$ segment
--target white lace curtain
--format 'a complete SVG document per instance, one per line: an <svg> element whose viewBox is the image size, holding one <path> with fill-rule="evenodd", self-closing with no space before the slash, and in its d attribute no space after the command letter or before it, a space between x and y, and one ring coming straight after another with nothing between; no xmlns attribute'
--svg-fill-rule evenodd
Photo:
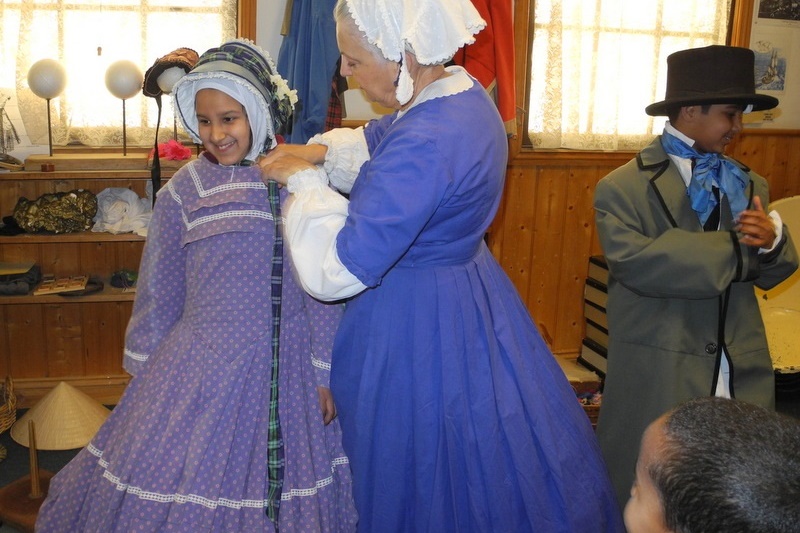
<svg viewBox="0 0 800 533"><path fill-rule="evenodd" d="M731 0L536 0L534 9L535 13L528 129L534 148L564 148L594 150L636 150L647 144L663 127L664 119L649 117L644 112L645 106L663 99L666 82L666 56L678 50L716 44L725 44Z"/></svg>
<svg viewBox="0 0 800 533"><path fill-rule="evenodd" d="M68 3L37 0L3 0L0 4L0 85L4 94L14 93L27 135L33 144L48 144L46 101L33 94L27 83L27 72L37 60L48 58L58 60L68 73L65 91L50 102L53 145L79 144L101 146L122 144L123 103L109 92L105 84L105 72L114 61L126 59L138 65L143 73L160 57L180 47L189 47L200 53L236 35L237 0L78 0ZM130 145L152 146L155 132L157 109L156 101L140 93L125 101L126 142ZM173 136L173 117L169 96L164 96L159 139Z"/></svg>

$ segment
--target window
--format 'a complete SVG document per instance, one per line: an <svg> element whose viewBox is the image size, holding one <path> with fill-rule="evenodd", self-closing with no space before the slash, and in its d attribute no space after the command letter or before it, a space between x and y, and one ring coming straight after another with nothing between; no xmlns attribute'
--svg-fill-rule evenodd
<svg viewBox="0 0 800 533"><path fill-rule="evenodd" d="M663 127L664 119L649 117L643 112L646 106L663 98L666 82L666 56L680 49L725 43L731 0L537 0L531 4L534 12L529 103L528 132L534 148L562 148L604 150L636 150L648 143Z"/></svg>
<svg viewBox="0 0 800 533"><path fill-rule="evenodd" d="M81 143L94 146L122 144L123 103L109 92L105 84L105 72L110 64L123 58L140 66L143 73L160 57L179 47L189 47L200 53L237 34L237 0L4 0L0 6L0 95L15 102L22 124L15 125L34 144L48 144L45 101L34 95L27 86L27 71L38 59L49 58L58 60L67 72L67 83L64 92L50 102L53 144ZM158 107L153 100L140 93L124 102L127 143L152 145ZM172 108L165 97L162 114L162 131L172 132Z"/></svg>

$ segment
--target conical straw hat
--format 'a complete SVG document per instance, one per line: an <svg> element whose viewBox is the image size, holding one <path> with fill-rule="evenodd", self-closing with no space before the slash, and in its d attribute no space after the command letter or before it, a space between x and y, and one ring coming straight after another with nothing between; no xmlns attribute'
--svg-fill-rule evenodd
<svg viewBox="0 0 800 533"><path fill-rule="evenodd" d="M33 419L36 429L36 448L42 450L66 450L80 448L88 444L110 413L110 410L91 397L65 382L61 382L24 414L12 427L10 433L13 440L24 446L29 446L28 421Z"/></svg>

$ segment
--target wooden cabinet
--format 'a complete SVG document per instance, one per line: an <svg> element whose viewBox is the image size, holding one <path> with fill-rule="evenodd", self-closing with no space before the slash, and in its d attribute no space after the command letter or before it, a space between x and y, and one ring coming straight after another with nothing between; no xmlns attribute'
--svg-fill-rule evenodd
<svg viewBox="0 0 800 533"><path fill-rule="evenodd" d="M125 330L130 317L135 293L112 287L110 283L111 274L121 269L138 270L145 239L135 234L112 234L87 231L67 234L26 234L14 236L0 236L0 262L36 261L44 274L53 274L58 277L87 274L98 277L104 282L104 290L87 296L35 295L0 296L0 376L12 375L22 408L32 405L60 381L65 381L104 403L116 403L130 377L121 367ZM33 200L46 193L85 189L96 194L108 187L127 187L143 198L150 175L143 163L140 170L78 170L47 172L18 172L0 173L0 216L10 216L20 196ZM164 171L165 180L173 171Z"/></svg>

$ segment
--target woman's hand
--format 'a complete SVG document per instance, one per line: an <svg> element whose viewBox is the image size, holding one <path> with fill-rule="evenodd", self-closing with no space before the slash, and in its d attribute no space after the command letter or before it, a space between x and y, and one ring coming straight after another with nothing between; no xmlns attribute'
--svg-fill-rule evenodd
<svg viewBox="0 0 800 533"><path fill-rule="evenodd" d="M319 396L320 405L324 424L327 425L337 416L336 408L334 403L332 394L330 388L319 386L317 388Z"/></svg>
<svg viewBox="0 0 800 533"><path fill-rule="evenodd" d="M327 146L320 144L312 144L308 145L298 144L278 144L269 154L291 155L305 160L313 164L318 165L324 163L325 158L327 151Z"/></svg>
<svg viewBox="0 0 800 533"><path fill-rule="evenodd" d="M275 181L282 185L287 185L288 179L294 174L300 171L311 168L316 168L315 165L303 158L294 155L291 150L282 149L287 145L280 145L264 156L260 158L257 163L261 168L262 172L262 179L265 183L270 180Z"/></svg>

